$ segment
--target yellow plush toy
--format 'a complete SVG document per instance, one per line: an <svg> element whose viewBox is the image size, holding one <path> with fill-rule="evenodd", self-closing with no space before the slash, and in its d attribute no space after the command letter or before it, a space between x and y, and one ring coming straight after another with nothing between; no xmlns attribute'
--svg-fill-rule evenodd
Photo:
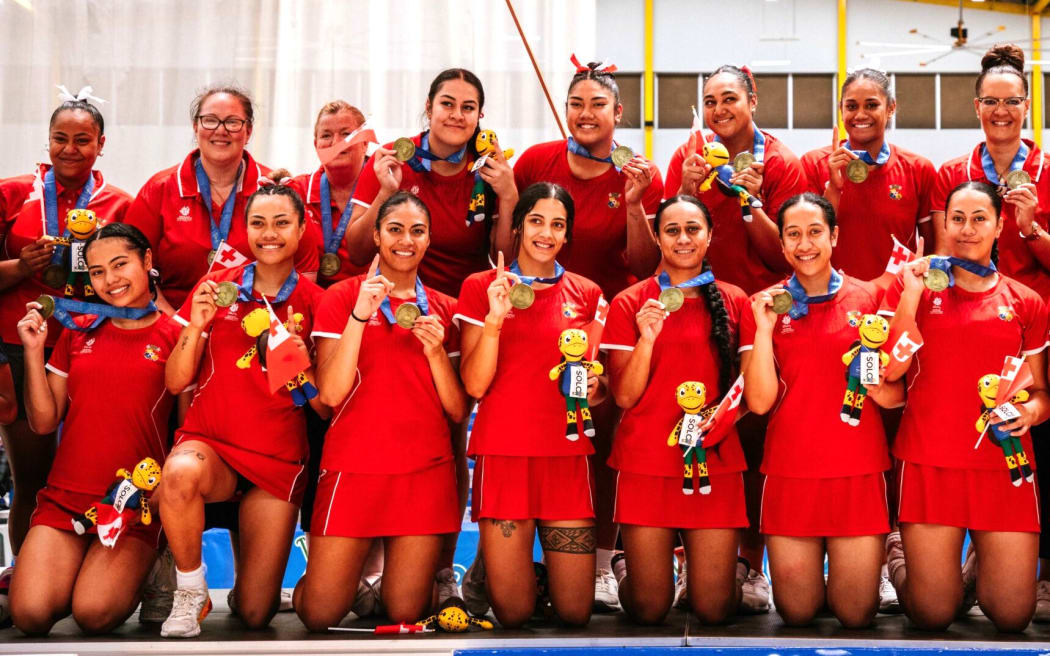
<svg viewBox="0 0 1050 656"><path fill-rule="evenodd" d="M706 401L706 387L702 382L688 381L679 385L676 390L676 401L685 414L679 419L667 440L668 447L678 445L682 451L684 463L683 480L683 493L688 495L694 493L693 482L694 474L699 480L699 493L704 494L711 494L711 486L706 458L706 450L703 445L704 434L700 429L700 425L716 412L716 407L704 408Z"/></svg>
<svg viewBox="0 0 1050 656"><path fill-rule="evenodd" d="M486 185L479 172L475 170L475 179L467 216L467 226L484 221L486 201L485 197ZM497 151L497 138L495 132L491 130L481 130L475 140L475 150L479 158L492 155ZM509 161L514 155L514 149L505 149L502 156Z"/></svg>
<svg viewBox="0 0 1050 656"><path fill-rule="evenodd" d="M991 424L992 413L998 405L997 399L1000 385L1000 375L988 374L978 380L978 393L981 400L981 413L975 425L977 431L982 434L988 428L991 441L1002 449L1013 486L1020 486L1024 480L1034 482L1034 476L1021 440L1001 428L1002 424ZM1011 398L1010 403L1022 403L1028 401L1030 397L1028 390L1021 389Z"/></svg>
<svg viewBox="0 0 1050 656"><path fill-rule="evenodd" d="M859 425L867 390L861 383L861 354L874 352L878 354L879 366L884 367L889 361L889 355L879 348L888 340L889 324L883 317L872 314L865 314L860 318L858 331L860 339L852 344L850 350L843 354L842 361L847 368L847 386L840 415L842 421L852 426Z"/></svg>
<svg viewBox="0 0 1050 656"><path fill-rule="evenodd" d="M131 471L121 468L116 473L117 478L109 487L103 499L95 503L83 513L70 520L77 535L86 534L91 528L98 526L99 539L108 547L112 547L120 535L133 524L140 522L144 525L150 525L153 521L146 494L153 491L160 482L161 466L152 458L148 457L141 460Z"/></svg>
<svg viewBox="0 0 1050 656"><path fill-rule="evenodd" d="M578 419L583 422L585 436L592 437L596 435L587 399L587 372L592 371L597 375L603 374L603 366L600 362L582 360L587 350L588 342L587 333L579 329L567 329L561 333L558 341L559 349L562 355L562 361L548 372L551 381L560 380L560 390L566 401L567 413L566 438L573 442L579 439ZM580 408L577 416L577 404Z"/></svg>
<svg viewBox="0 0 1050 656"><path fill-rule="evenodd" d="M266 366L265 358L270 321L268 309L263 308L255 308L242 319L241 325L246 334L256 339L256 343L243 355L236 362L237 368L248 369L257 354L262 367ZM296 406L301 406L318 394L316 387L311 383L305 372L301 372L295 377L284 384L290 393ZM284 322L285 328L294 335L303 331L304 314L294 312L292 320Z"/></svg>

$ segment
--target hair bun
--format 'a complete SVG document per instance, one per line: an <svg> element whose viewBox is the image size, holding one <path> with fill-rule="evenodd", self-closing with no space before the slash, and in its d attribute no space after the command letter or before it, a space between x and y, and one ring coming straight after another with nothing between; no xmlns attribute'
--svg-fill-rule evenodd
<svg viewBox="0 0 1050 656"><path fill-rule="evenodd" d="M983 72L995 67L1006 66L1013 68L1023 73L1025 58L1024 51L1017 44L1008 43L1006 44L998 44L989 49L982 58L981 63Z"/></svg>
<svg viewBox="0 0 1050 656"><path fill-rule="evenodd" d="M285 182L291 178L291 173L285 167L272 170L267 176L272 182L279 184L285 184Z"/></svg>

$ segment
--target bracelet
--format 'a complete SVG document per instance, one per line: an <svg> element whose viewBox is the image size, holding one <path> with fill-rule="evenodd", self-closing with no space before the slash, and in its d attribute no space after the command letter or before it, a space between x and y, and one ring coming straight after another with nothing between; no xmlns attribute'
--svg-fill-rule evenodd
<svg viewBox="0 0 1050 656"><path fill-rule="evenodd" d="M351 309L350 316L355 320L361 323L367 323L368 319L367 318L363 319L356 316L353 309Z"/></svg>
<svg viewBox="0 0 1050 656"><path fill-rule="evenodd" d="M1025 235L1019 231L1019 236L1025 241L1035 241L1041 238L1043 232L1038 224L1033 223L1033 228L1031 234Z"/></svg>

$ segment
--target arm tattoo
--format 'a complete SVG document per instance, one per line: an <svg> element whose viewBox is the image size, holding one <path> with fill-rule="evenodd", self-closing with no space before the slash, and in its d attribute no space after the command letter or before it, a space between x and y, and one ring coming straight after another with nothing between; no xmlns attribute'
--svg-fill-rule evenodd
<svg viewBox="0 0 1050 656"><path fill-rule="evenodd" d="M175 455L195 455L198 460L203 461L206 459L206 456L202 453L191 448L186 448L179 451L175 452Z"/></svg>
<svg viewBox="0 0 1050 656"><path fill-rule="evenodd" d="M491 519L492 524L499 527L504 538L510 538L517 527L514 521L510 520L503 520Z"/></svg>
<svg viewBox="0 0 1050 656"><path fill-rule="evenodd" d="M596 536L595 527L591 526L579 527L560 527L540 526L539 531L540 546L547 551L577 554L588 554L595 553L596 547Z"/></svg>

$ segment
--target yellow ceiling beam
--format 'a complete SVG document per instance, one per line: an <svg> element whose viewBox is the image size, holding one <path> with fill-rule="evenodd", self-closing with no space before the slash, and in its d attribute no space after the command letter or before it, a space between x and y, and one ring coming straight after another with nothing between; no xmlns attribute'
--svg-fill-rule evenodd
<svg viewBox="0 0 1050 656"><path fill-rule="evenodd" d="M1037 14L1042 13L1045 8L1050 4L1050 0L1038 0L1032 7L1032 12Z"/></svg>
<svg viewBox="0 0 1050 656"><path fill-rule="evenodd" d="M964 0L963 5L964 9L968 9L1015 14L1028 14L1032 11L1039 12L1049 4L1050 0L1040 0L1036 5L1031 8L1023 5L1013 3L999 2L992 0L984 2L975 2L971 0ZM958 8L959 4L958 0L898 0L904 2L912 2L953 7Z"/></svg>

